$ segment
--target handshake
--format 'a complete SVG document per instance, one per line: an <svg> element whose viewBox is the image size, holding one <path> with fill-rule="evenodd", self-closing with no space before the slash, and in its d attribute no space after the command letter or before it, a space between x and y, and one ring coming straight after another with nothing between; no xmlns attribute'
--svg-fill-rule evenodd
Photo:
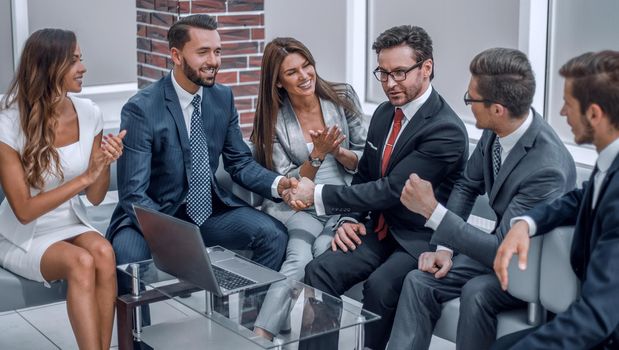
<svg viewBox="0 0 619 350"><path fill-rule="evenodd" d="M289 178L283 177L278 184L278 192L282 198L290 207L296 211L302 210L308 208L314 204L314 192L315 184L310 179L303 177L300 181L295 178Z"/></svg>

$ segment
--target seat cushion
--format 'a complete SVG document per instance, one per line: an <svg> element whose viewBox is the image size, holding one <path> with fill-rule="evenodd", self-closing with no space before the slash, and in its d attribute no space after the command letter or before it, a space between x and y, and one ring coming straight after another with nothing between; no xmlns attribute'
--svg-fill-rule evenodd
<svg viewBox="0 0 619 350"><path fill-rule="evenodd" d="M66 282L55 282L51 283L51 288L47 288L41 283L25 279L1 268L0 269L0 312L8 311L28 307L36 306L64 300L66 295Z"/></svg>

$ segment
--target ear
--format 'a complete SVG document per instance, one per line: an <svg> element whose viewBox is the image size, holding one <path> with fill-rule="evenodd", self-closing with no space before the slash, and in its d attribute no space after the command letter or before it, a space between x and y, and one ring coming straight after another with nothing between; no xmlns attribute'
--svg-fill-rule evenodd
<svg viewBox="0 0 619 350"><path fill-rule="evenodd" d="M427 59L423 64L422 66L424 74L424 78L428 78L430 77L433 70L433 60L431 59Z"/></svg>
<svg viewBox="0 0 619 350"><path fill-rule="evenodd" d="M276 86L277 88L281 88L284 86L279 82L280 81L276 82Z"/></svg>
<svg viewBox="0 0 619 350"><path fill-rule="evenodd" d="M593 126L597 125L602 122L605 118L605 114L604 112L598 104L595 103L591 103L585 112L585 115L590 124Z"/></svg>
<svg viewBox="0 0 619 350"><path fill-rule="evenodd" d="M178 50L178 49L174 47L170 49L170 55L173 62L176 66L180 66L182 62L182 60L180 50Z"/></svg>
<svg viewBox="0 0 619 350"><path fill-rule="evenodd" d="M498 103L492 103L490 108L493 113L498 116L503 116L510 117L506 114L509 112L507 108L506 108L502 105Z"/></svg>

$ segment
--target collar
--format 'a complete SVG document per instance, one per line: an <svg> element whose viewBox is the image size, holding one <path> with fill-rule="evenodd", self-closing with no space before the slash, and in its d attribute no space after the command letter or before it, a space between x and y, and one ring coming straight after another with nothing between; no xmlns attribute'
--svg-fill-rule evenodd
<svg viewBox="0 0 619 350"><path fill-rule="evenodd" d="M610 144L603 149L599 154L596 164L600 172L604 172L608 171L608 170L619 153L619 138Z"/></svg>
<svg viewBox="0 0 619 350"><path fill-rule="evenodd" d="M533 114L529 108L529 112L524 121L518 128L508 135L499 139L502 149L508 154L515 145L522 137L526 132L532 123L533 118Z"/></svg>
<svg viewBox="0 0 619 350"><path fill-rule="evenodd" d="M183 88L180 85L176 80L174 76L174 71L172 71L171 76L172 83L179 100L179 103L182 110L184 110L189 107L195 95L199 95L200 97L200 101L202 101L202 90L200 87L196 93L197 94L192 94L188 92Z"/></svg>
<svg viewBox="0 0 619 350"><path fill-rule="evenodd" d="M404 118L406 119L406 122L410 121L412 118L426 101L427 101L431 94L433 88L431 84L429 84L427 89L422 95L415 99L409 102L404 105L396 108L401 108L404 114Z"/></svg>

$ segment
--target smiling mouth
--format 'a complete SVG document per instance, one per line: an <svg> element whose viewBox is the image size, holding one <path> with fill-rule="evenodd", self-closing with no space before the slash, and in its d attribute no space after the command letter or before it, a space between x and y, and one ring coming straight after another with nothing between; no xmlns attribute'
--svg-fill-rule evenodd
<svg viewBox="0 0 619 350"><path fill-rule="evenodd" d="M311 87L312 83L312 80L306 80L308 81L304 82L303 83L298 85L299 87L303 89L307 89Z"/></svg>
<svg viewBox="0 0 619 350"><path fill-rule="evenodd" d="M209 68L204 68L200 69L200 71L209 75L215 75L216 71L216 68L212 67L207 67Z"/></svg>

